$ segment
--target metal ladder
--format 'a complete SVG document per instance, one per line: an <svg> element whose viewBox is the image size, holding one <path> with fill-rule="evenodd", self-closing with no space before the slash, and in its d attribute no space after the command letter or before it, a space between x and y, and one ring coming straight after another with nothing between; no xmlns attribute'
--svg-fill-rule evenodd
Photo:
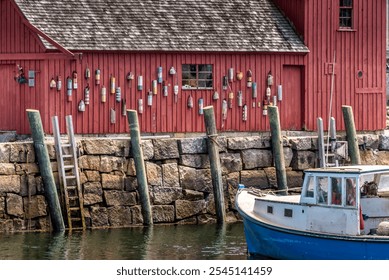
<svg viewBox="0 0 389 280"><path fill-rule="evenodd" d="M330 124L330 135L328 143L325 143L324 139L323 122L321 118L317 118L318 134L318 152L319 150L318 163L319 167L328 167L339 166L339 159L344 159L348 158L347 147L347 141L340 141L336 139L335 119L331 117Z"/></svg>
<svg viewBox="0 0 389 280"><path fill-rule="evenodd" d="M73 229L84 230L86 229L83 207L83 199L78 169L77 152L76 142L75 142L72 118L69 114L66 118L66 122L67 140L61 139L58 120L57 116L52 117L56 153L57 157L58 168L61 191L65 206L67 215L68 226L69 232Z"/></svg>

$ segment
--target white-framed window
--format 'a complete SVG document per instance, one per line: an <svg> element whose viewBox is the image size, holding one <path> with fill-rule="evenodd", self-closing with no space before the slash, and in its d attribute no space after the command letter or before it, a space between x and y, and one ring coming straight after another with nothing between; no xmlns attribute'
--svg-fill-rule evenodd
<svg viewBox="0 0 389 280"><path fill-rule="evenodd" d="M182 64L182 89L213 89L213 64Z"/></svg>

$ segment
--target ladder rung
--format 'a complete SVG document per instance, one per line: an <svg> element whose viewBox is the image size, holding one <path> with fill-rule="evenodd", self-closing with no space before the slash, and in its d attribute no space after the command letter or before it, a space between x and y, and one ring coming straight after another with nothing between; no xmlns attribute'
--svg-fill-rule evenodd
<svg viewBox="0 0 389 280"><path fill-rule="evenodd" d="M80 207L70 207L69 210L72 211L80 211Z"/></svg>
<svg viewBox="0 0 389 280"><path fill-rule="evenodd" d="M64 176L65 179L76 179L76 176L72 175L68 176Z"/></svg>
<svg viewBox="0 0 389 280"><path fill-rule="evenodd" d="M71 218L72 221L81 221L81 218Z"/></svg>
<svg viewBox="0 0 389 280"><path fill-rule="evenodd" d="M78 187L76 186L66 186L66 189L69 190L74 190Z"/></svg>
<svg viewBox="0 0 389 280"><path fill-rule="evenodd" d="M69 198L68 196L69 200L78 200L79 199L78 196L69 196Z"/></svg>
<svg viewBox="0 0 389 280"><path fill-rule="evenodd" d="M74 156L71 154L63 154L62 157L65 158L71 158Z"/></svg>
<svg viewBox="0 0 389 280"><path fill-rule="evenodd" d="M62 147L64 148L71 147L71 144L69 143L62 143L61 146Z"/></svg>
<svg viewBox="0 0 389 280"><path fill-rule="evenodd" d="M64 169L71 169L75 167L74 165L64 165L64 167L63 165Z"/></svg>

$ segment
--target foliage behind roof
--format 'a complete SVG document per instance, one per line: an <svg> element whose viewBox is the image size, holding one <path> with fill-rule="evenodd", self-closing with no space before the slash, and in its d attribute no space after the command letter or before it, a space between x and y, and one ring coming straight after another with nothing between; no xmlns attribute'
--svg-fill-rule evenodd
<svg viewBox="0 0 389 280"><path fill-rule="evenodd" d="M271 0L97 0L14 0L29 22L66 48L70 50L166 51L195 51L290 52L308 52L307 48L288 22ZM48 43L44 42L48 48L53 48Z"/></svg>

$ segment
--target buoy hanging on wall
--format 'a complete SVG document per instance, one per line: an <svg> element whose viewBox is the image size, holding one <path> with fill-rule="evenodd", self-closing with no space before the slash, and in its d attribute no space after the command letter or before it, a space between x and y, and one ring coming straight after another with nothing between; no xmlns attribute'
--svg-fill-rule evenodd
<svg viewBox="0 0 389 280"><path fill-rule="evenodd" d="M248 108L246 104L243 106L242 116L242 120L244 121L247 121L247 112Z"/></svg>
<svg viewBox="0 0 389 280"><path fill-rule="evenodd" d="M227 105L227 101L224 99L223 98L222 105L222 119L225 120L227 119L227 110L228 112L227 108L228 107Z"/></svg>
<svg viewBox="0 0 389 280"><path fill-rule="evenodd" d="M100 85L101 74L100 73L100 69L96 69L95 72L95 83L96 85Z"/></svg>
<svg viewBox="0 0 389 280"><path fill-rule="evenodd" d="M60 75L58 75L57 78L57 91L60 91L62 88L62 80Z"/></svg>
<svg viewBox="0 0 389 280"><path fill-rule="evenodd" d="M138 112L139 114L143 114L143 100L142 99L138 99Z"/></svg>
<svg viewBox="0 0 389 280"><path fill-rule="evenodd" d="M282 85L278 85L278 92L277 93L278 97L278 101L282 101L282 96L283 98L282 93Z"/></svg>
<svg viewBox="0 0 389 280"><path fill-rule="evenodd" d="M252 98L255 98L253 99L257 98L257 84L258 83L254 82L252 84Z"/></svg>
<svg viewBox="0 0 389 280"><path fill-rule="evenodd" d="M126 99L122 99L122 116L126 116Z"/></svg>
<svg viewBox="0 0 389 280"><path fill-rule="evenodd" d="M192 107L193 109L193 99L191 95L189 95L187 101L187 107L191 109Z"/></svg>
<svg viewBox="0 0 389 280"><path fill-rule="evenodd" d="M110 120L111 124L115 124L116 122L116 112L112 107L110 110Z"/></svg>
<svg viewBox="0 0 389 280"><path fill-rule="evenodd" d="M242 107L243 105L243 95L241 90L239 91L238 92L238 107Z"/></svg>
<svg viewBox="0 0 389 280"><path fill-rule="evenodd" d="M157 95L157 91L158 93L157 88L157 80L153 80L152 83L152 91L154 95Z"/></svg>
<svg viewBox="0 0 389 280"><path fill-rule="evenodd" d="M219 94L216 90L213 95L213 100L218 100L219 98Z"/></svg>
<svg viewBox="0 0 389 280"><path fill-rule="evenodd" d="M204 102L203 98L200 98L198 101L199 110L198 111L199 115L203 115L203 112Z"/></svg>
<svg viewBox="0 0 389 280"><path fill-rule="evenodd" d="M168 96L168 83L165 81L164 80L162 84L163 92L163 96L166 97Z"/></svg>
<svg viewBox="0 0 389 280"><path fill-rule="evenodd" d="M157 72L157 80L159 84L160 82L160 85L163 81L162 71L162 67L160 67L162 66L158 67Z"/></svg>
<svg viewBox="0 0 389 280"><path fill-rule="evenodd" d="M148 94L148 99L147 104L148 106L152 106L153 100L153 94L150 90Z"/></svg>
<svg viewBox="0 0 389 280"><path fill-rule="evenodd" d="M234 72L233 68L229 68L228 73L228 78L229 82L233 82L234 76Z"/></svg>
<svg viewBox="0 0 389 280"><path fill-rule="evenodd" d="M67 99L69 102L72 101L72 88L73 82L72 80L68 75L67 80Z"/></svg>
<svg viewBox="0 0 389 280"><path fill-rule="evenodd" d="M50 89L56 88L56 82L52 76L50 83Z"/></svg>
<svg viewBox="0 0 389 280"><path fill-rule="evenodd" d="M104 103L106 102L106 93L107 95L106 91L106 87L104 85L101 89L101 102Z"/></svg>
<svg viewBox="0 0 389 280"><path fill-rule="evenodd" d="M77 77L78 75L76 71L73 71L73 88L75 91L78 87L78 82Z"/></svg>
<svg viewBox="0 0 389 280"><path fill-rule="evenodd" d="M111 94L115 94L115 77L112 75L111 74L110 81L110 92Z"/></svg>
<svg viewBox="0 0 389 280"><path fill-rule="evenodd" d="M273 77L270 70L267 77L267 85L271 87L273 84Z"/></svg>
<svg viewBox="0 0 389 280"><path fill-rule="evenodd" d="M116 99L116 102L121 102L121 89L122 88L118 87L116 89L116 97L115 95Z"/></svg>
<svg viewBox="0 0 389 280"><path fill-rule="evenodd" d="M248 70L246 75L247 77L247 87L250 88L252 87L252 71L250 70Z"/></svg>
<svg viewBox="0 0 389 280"><path fill-rule="evenodd" d="M84 112L85 110L85 104L83 100L82 99L79 103L78 109L80 112Z"/></svg>
<svg viewBox="0 0 389 280"><path fill-rule="evenodd" d="M227 76L223 76L223 82L222 80L223 84L223 90L227 90L228 86L228 80Z"/></svg>
<svg viewBox="0 0 389 280"><path fill-rule="evenodd" d="M88 67L86 67L85 72L85 79L88 80L89 80L91 75L90 70Z"/></svg>
<svg viewBox="0 0 389 280"><path fill-rule="evenodd" d="M234 92L233 94L232 90L229 94L228 99L228 105L230 109L233 107Z"/></svg>
<svg viewBox="0 0 389 280"><path fill-rule="evenodd" d="M143 90L143 77L142 76L138 76L138 85L137 86L138 90L141 90L139 91Z"/></svg>
<svg viewBox="0 0 389 280"><path fill-rule="evenodd" d="M84 100L85 105L89 105L90 97L90 90L89 85L88 83L84 90L84 99L85 101Z"/></svg>

